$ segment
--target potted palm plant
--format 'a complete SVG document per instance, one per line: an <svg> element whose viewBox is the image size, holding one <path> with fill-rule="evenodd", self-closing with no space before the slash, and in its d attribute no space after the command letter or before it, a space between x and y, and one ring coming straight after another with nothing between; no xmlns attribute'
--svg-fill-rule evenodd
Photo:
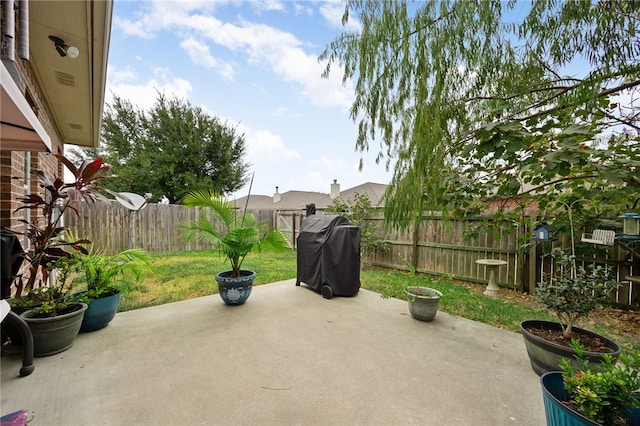
<svg viewBox="0 0 640 426"><path fill-rule="evenodd" d="M113 319L118 310L121 294L135 289L141 278L143 273L151 270L151 257L148 252L140 249L129 249L109 256L103 252L90 250L88 254L79 256L79 267L83 281L87 289L74 295L77 299L88 304L81 326L80 331L84 332L97 330L106 327Z"/></svg>
<svg viewBox="0 0 640 426"><path fill-rule="evenodd" d="M596 333L575 326L577 321L588 316L590 312L603 304L609 294L617 288L616 282L610 275L609 270L600 266L591 265L586 269L576 265L575 255L567 253L556 247L551 253L555 266L555 273L540 285L536 290L536 295L541 302L558 317L559 322L536 320L526 320L519 323L532 368L539 375L558 369L562 359L575 360L576 351L571 345L571 339L578 338L587 348L582 356L594 365L599 364L604 354L608 354L615 359L620 353L620 346L609 339Z"/></svg>
<svg viewBox="0 0 640 426"><path fill-rule="evenodd" d="M110 167L104 164L101 158L91 161L84 161L78 168L63 156L57 155L60 160L74 176L73 182L67 184L58 176L49 177L39 170L33 172L45 194L32 194L20 199L23 205L16 210L32 209L39 213L34 220L22 219L26 226L25 234L29 241L28 251L22 253L22 259L28 261L29 267L27 273L15 276L16 297L14 304L33 307L20 314L33 333L34 356L44 356L56 354L71 347L80 327L87 305L72 298L70 275L78 265L77 253L88 253L84 245L90 241L67 239L62 238L67 228L61 224L61 218L68 209L77 212L74 204L84 201L93 204L100 196L97 191L99 180L106 177Z"/></svg>
<svg viewBox="0 0 640 426"><path fill-rule="evenodd" d="M200 190L189 193L183 200L184 208L202 208L204 215L198 219L180 224L184 231L184 238L188 241L195 239L212 244L230 262L231 270L221 272L216 275L216 279L220 296L227 305L241 305L246 301L251 292L256 273L253 271L241 269L243 261L252 250L263 247L281 251L288 247L288 241L280 229L270 229L263 223L257 220L253 215L246 212L246 208L241 212L236 209L234 204L215 191L207 190Z"/></svg>

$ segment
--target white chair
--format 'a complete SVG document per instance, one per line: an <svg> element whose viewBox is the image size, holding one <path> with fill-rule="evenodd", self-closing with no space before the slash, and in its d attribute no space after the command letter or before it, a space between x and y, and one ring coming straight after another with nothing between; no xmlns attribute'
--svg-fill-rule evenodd
<svg viewBox="0 0 640 426"><path fill-rule="evenodd" d="M595 229L592 234L582 234L581 242L595 244L600 245L604 245L613 246L615 238L615 231L611 230Z"/></svg>

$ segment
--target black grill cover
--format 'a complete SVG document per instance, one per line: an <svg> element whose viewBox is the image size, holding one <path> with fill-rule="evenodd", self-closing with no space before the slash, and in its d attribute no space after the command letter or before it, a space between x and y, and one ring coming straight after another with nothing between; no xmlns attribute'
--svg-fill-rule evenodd
<svg viewBox="0 0 640 426"><path fill-rule="evenodd" d="M360 288L360 242L361 232L359 227L350 225L349 221L344 217L335 215L313 215L308 217L302 222L300 231L297 241L297 281L305 283L317 291L320 291L323 285L330 285L334 295L343 296L354 296Z"/></svg>
<svg viewBox="0 0 640 426"><path fill-rule="evenodd" d="M0 240L1 244L0 257L1 293L0 297L3 299L9 298L11 293L11 288L13 277L18 274L19 271L24 259L23 255L24 253L20 242L16 234L11 231L3 229L0 233Z"/></svg>

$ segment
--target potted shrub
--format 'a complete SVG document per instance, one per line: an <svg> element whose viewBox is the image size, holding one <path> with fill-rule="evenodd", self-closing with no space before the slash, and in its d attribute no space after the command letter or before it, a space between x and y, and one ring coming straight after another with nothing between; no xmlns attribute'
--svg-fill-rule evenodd
<svg viewBox="0 0 640 426"><path fill-rule="evenodd" d="M438 309L438 305L442 294L440 291L426 287L407 287L407 296L410 312L413 318L423 321L432 321L435 317Z"/></svg>
<svg viewBox="0 0 640 426"><path fill-rule="evenodd" d="M600 306L610 293L617 288L616 281L609 275L609 270L600 266L589 265L587 270L576 265L575 256L557 248L550 253L555 263L555 273L536 289L536 295L541 302L558 317L559 322L536 320L525 320L519 324L533 370L540 375L546 372L557 370L562 359L575 359L576 353L570 342L572 338L578 338L585 346L584 357L593 364L601 363L603 354L609 354L615 359L620 353L619 345L603 336L593 332L576 327L576 323L579 319L587 317L591 311Z"/></svg>
<svg viewBox="0 0 640 426"><path fill-rule="evenodd" d="M80 262L79 268L82 274L82 279L87 289L75 295L78 300L88 304L80 330L84 332L97 330L105 327L113 320L118 309L121 294L135 289L140 280L142 273L150 271L151 257L146 251L139 249L130 249L110 255L100 252L90 251L88 255L79 256Z"/></svg>
<svg viewBox="0 0 640 426"><path fill-rule="evenodd" d="M288 247L286 236L278 229L270 229L263 223L257 220L253 215L246 212L246 206L242 213L237 210L233 204L215 191L207 190L190 192L183 200L184 208L202 208L204 215L198 219L180 224L184 231L184 238L188 241L195 239L212 244L223 254L230 263L231 269L217 274L216 279L220 296L227 305L241 305L246 301L251 292L256 273L253 271L241 269L242 264L247 255L253 250L263 247L281 251Z"/></svg>
<svg viewBox="0 0 640 426"><path fill-rule="evenodd" d="M32 194L21 199L22 205L17 210L29 208L35 210L39 213L34 220L21 220L27 225L25 234L30 244L27 252L22 253L22 258L29 263L28 271L14 278L17 299L11 299L16 304L34 308L24 311L21 316L29 326L33 335L35 356L46 356L61 352L71 347L78 332L87 305L72 298L70 275L78 265L77 252L86 254L87 240L65 240L62 236L66 229L60 222L67 208L77 212L73 204L83 201L93 203L101 196L96 192L99 180L105 177L110 167L103 164L103 160L86 161L78 168L63 156L57 156L66 166L75 178L73 182L67 184L58 176L49 177L40 171L33 171L44 191L44 195Z"/></svg>
<svg viewBox="0 0 640 426"><path fill-rule="evenodd" d="M617 364L611 355L604 355L601 363L592 368L584 355L584 347L575 338L571 343L576 353L578 367L567 359L561 362L561 371L545 373L541 378L546 418L549 426L570 425L640 425L640 350L620 355Z"/></svg>

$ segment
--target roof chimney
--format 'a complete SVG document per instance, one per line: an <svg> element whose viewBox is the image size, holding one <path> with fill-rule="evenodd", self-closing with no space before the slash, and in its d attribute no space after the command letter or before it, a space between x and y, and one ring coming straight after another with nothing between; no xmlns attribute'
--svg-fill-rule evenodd
<svg viewBox="0 0 640 426"><path fill-rule="evenodd" d="M275 188L275 192L273 198L273 202L275 203L280 202L281 198L281 194L278 193L279 188L277 185Z"/></svg>
<svg viewBox="0 0 640 426"><path fill-rule="evenodd" d="M340 185L341 184L337 183L337 179L334 179L332 184L331 185L330 198L333 199L337 198L340 194Z"/></svg>

